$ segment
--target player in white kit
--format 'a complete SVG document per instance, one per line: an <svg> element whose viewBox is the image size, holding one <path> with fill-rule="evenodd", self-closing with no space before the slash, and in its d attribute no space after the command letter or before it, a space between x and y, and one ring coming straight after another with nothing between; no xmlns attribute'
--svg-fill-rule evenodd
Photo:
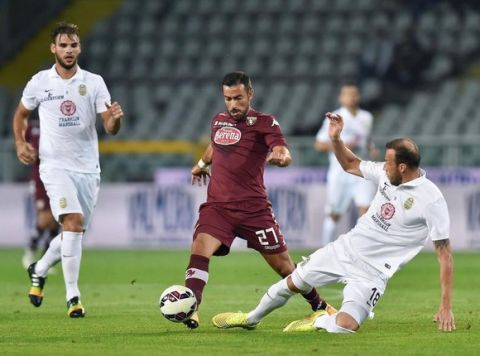
<svg viewBox="0 0 480 356"><path fill-rule="evenodd" d="M333 151L345 171L372 181L377 185L377 193L368 210L353 229L333 242L315 252L299 264L291 275L270 287L255 309L248 313L224 313L216 315L212 320L215 326L222 328L239 327L253 329L265 315L285 304L294 294L312 287L318 287L332 283L345 283L342 306L336 314L328 315L322 311L314 313L308 318L290 323L283 331L309 331L321 329L334 333L354 333L368 317L384 292L389 278L419 252L428 238L433 241L440 266L441 301L439 308L433 319L442 331L453 331L455 327L452 304L453 259L449 241L449 216L446 201L437 186L426 178L424 171L419 168L420 157L418 147L412 140L403 138L390 141L386 146L385 163L362 161L346 147L340 137L344 122L340 115L328 113L330 121L329 130Z"/></svg>
<svg viewBox="0 0 480 356"><path fill-rule="evenodd" d="M316 136L315 149L324 152L329 152L329 167L327 175L327 188L325 214L322 232L322 247L334 240L337 235L337 227L340 219L347 211L353 200L360 217L366 212L375 194L375 185L371 182L349 174L344 171L332 151L332 147L328 135L328 121L326 118ZM365 159L369 158L376 159L376 150L370 138L373 122L373 117L370 112L363 110L359 108L360 95L357 84L347 82L340 87L339 101L342 106L333 113L342 115L344 122L344 129L342 133L342 139L348 147L361 158Z"/></svg>
<svg viewBox="0 0 480 356"><path fill-rule="evenodd" d="M102 77L81 69L76 62L81 50L79 34L76 24L60 23L52 31L52 41L50 49L55 58L55 63L51 69L41 71L32 77L25 87L21 100L15 113L13 123L16 148L19 160L25 164L32 164L38 155L40 159L40 176L45 186L54 217L62 226L62 232L51 241L50 246L40 260L29 266L28 271L31 282L29 297L32 304L38 308L43 300L43 291L48 269L61 260L66 289L67 313L70 317L84 317L85 311L80 300L78 281L82 251L82 237L89 224L92 213L96 203L100 180L100 172L97 131L95 126L98 113L102 117L104 129L113 136L120 130L123 113L121 107L117 102L110 104L111 97ZM31 111L39 107L40 129L40 144L38 153L25 139L26 124Z"/></svg>

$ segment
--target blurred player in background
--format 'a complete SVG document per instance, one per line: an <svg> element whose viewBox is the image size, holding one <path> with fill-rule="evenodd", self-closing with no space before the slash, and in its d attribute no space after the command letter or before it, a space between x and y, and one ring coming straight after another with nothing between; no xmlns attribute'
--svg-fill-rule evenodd
<svg viewBox="0 0 480 356"><path fill-rule="evenodd" d="M455 326L452 308L453 260L449 239L449 215L446 201L437 186L426 178L424 171L419 168L420 156L416 143L406 138L395 139L386 144L385 162L362 161L342 142L341 135L343 121L341 115L328 113L330 121L329 130L333 151L344 170L349 173L370 180L376 184L378 191L367 213L363 215L353 229L333 242L315 252L298 265L293 273L287 278L270 287L256 308L249 313L223 313L215 316L212 323L220 328L242 327L250 329L255 327L264 316L287 303L291 296L314 286L321 286L333 283L344 283L343 302L338 313L327 315L324 310L314 313L308 318L290 323L283 331L314 331L320 328L332 333L354 333L368 317L384 293L389 279L403 266L419 253L428 238L433 241L440 266L441 299L439 308L433 319L441 331L453 331Z"/></svg>
<svg viewBox="0 0 480 356"><path fill-rule="evenodd" d="M329 153L329 167L327 175L327 200L323 225L322 245L324 246L333 240L337 235L337 227L340 219L347 211L353 200L360 216L366 212L375 193L375 186L370 182L345 173L332 151L332 147L328 135L328 122L326 118L317 134L315 146L316 150ZM373 121L372 115L368 112L359 108L360 96L358 85L349 82L342 85L339 96L339 101L342 106L334 112L340 114L344 118L345 126L341 136L347 147L363 158L375 159L378 153L370 139Z"/></svg>
<svg viewBox="0 0 480 356"><path fill-rule="evenodd" d="M211 179L209 183L207 202L200 206L198 219L193 236L190 261L186 271L185 285L194 291L199 305L202 299L202 293L209 277L208 271L211 255L222 256L227 255L236 236L246 240L247 246L260 252L268 264L280 275L285 277L293 271L295 266L288 253L286 243L275 218L264 186L263 177L265 162L280 167L288 166L292 159L278 122L272 115L259 112L251 108L250 104L254 94L250 79L244 72L233 72L224 77L222 83L223 95L227 111L216 115L211 122L211 141L199 162L192 169L192 183L205 184L211 168ZM313 310L333 309L322 300L314 288L303 291L304 298L310 303ZM191 328L198 328L198 313L184 323Z"/></svg>
<svg viewBox="0 0 480 356"><path fill-rule="evenodd" d="M43 291L48 269L61 259L66 289L67 313L71 318L84 317L85 310L81 303L78 282L82 252L82 238L88 226L96 203L100 181L100 173L97 132L95 126L97 114L101 116L105 130L110 134L114 135L120 130L123 113L119 104L115 102L110 105L111 97L102 77L81 69L76 62L81 52L78 26L67 23L60 23L52 30L52 41L50 49L55 58L55 63L51 69L42 71L33 76L24 89L22 97L14 116L14 135L18 159L25 164L33 164L39 155L40 161L40 176L48 194L52 212L56 220L62 225L63 231L51 241L50 246L41 259L27 268L31 283L29 297L32 304L37 307L41 305L44 295ZM40 143L38 152L25 140L25 133L30 112L38 107L39 111L40 125Z"/></svg>
<svg viewBox="0 0 480 356"><path fill-rule="evenodd" d="M52 239L59 234L59 225L55 220L50 209L49 200L43 184L40 178L39 168L40 162L37 156L37 158L31 167L31 183L33 202L36 214L35 232L30 236L28 245L22 258L22 264L26 270L36 259L35 253L42 245L47 249ZM39 148L39 139L40 129L37 115L31 115L35 118L29 120L26 135L26 141L30 143L37 152Z"/></svg>

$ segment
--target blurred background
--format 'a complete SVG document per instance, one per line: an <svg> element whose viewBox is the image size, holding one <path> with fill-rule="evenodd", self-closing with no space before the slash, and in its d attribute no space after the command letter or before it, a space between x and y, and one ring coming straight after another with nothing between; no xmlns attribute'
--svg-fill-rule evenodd
<svg viewBox="0 0 480 356"><path fill-rule="evenodd" d="M242 0L1 0L0 7L0 185L4 190L0 211L17 228L30 222L27 205L19 206L19 220L11 219L14 202L21 201L30 176L29 169L17 161L12 136L11 121L25 84L34 73L52 65L53 59L49 51L49 30L55 22L65 20L80 25L82 45L81 67L103 76L114 99L122 104L125 114L124 126L117 137L107 137L99 126L103 186L97 211L102 217L102 224L122 224L119 233L129 230L123 246L143 244L156 246L180 240L185 244L190 240L198 204L205 197L187 187L189 168L197 161L209 138L209 120L224 107L219 85L224 73L242 69L252 77L256 95L253 107L277 116L295 159L291 177L272 175L272 182L284 181L285 188L273 184L270 192L281 226L283 217L287 232L292 225L291 240L303 245L318 245L319 227L311 221L323 214L324 176L328 155L314 151L313 144L325 112L336 109L339 85L346 80L356 80L360 85L363 107L374 114L373 139L380 148L392 137L410 136L420 144L423 166L429 168L435 181L440 184L452 211L453 235L464 240L463 248L480 247L476 237L480 232L480 3L474 0L437 1L433 0ZM3 230L3 244L14 244ZM307 202L313 188L317 201ZM112 217L122 204L121 217Z"/></svg>

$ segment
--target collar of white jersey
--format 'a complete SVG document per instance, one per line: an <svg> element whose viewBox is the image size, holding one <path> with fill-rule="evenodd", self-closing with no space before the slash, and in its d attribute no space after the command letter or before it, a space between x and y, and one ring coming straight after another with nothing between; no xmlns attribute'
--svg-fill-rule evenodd
<svg viewBox="0 0 480 356"><path fill-rule="evenodd" d="M357 118L359 114L361 109L359 108L357 108L357 111L355 115L350 112L345 106L341 106L339 110L337 111L344 117L348 116L347 115L352 118Z"/></svg>
<svg viewBox="0 0 480 356"><path fill-rule="evenodd" d="M419 177L408 182L404 183L399 186L404 187L413 187L421 185L425 180L426 178L426 171L420 168L420 175Z"/></svg>
<svg viewBox="0 0 480 356"><path fill-rule="evenodd" d="M66 80L72 81L79 79L77 80L83 80L84 78L84 73L81 69L77 63L77 69L73 77L72 77ZM49 71L49 77L54 78L58 78L62 79L56 70L55 65L56 64L54 64Z"/></svg>

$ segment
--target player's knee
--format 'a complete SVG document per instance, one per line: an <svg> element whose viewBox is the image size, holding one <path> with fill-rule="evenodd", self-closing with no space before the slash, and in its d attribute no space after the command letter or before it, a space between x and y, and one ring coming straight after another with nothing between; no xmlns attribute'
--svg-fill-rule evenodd
<svg viewBox="0 0 480 356"><path fill-rule="evenodd" d="M280 276L284 278L288 276L294 271L295 267L294 263L290 261L285 261L285 262L281 264L276 266L276 271Z"/></svg>
<svg viewBox="0 0 480 356"><path fill-rule="evenodd" d="M341 214L335 213L331 213L330 216L332 220L336 222L340 220L341 216Z"/></svg>
<svg viewBox="0 0 480 356"><path fill-rule="evenodd" d="M221 246L221 242L212 236L208 234L203 233L199 233L194 240L192 244L191 253L194 254L204 256L210 258Z"/></svg>
<svg viewBox="0 0 480 356"><path fill-rule="evenodd" d="M339 312L336 316L336 322L337 326L338 326L345 329L353 331L357 331L358 330L360 326L358 322L350 315L347 313L343 312Z"/></svg>
<svg viewBox="0 0 480 356"><path fill-rule="evenodd" d="M37 215L37 228L38 230L43 231L49 228L49 223L48 218L44 212L43 211L39 211Z"/></svg>
<svg viewBox="0 0 480 356"><path fill-rule="evenodd" d="M79 232L83 232L83 217L82 215L77 213L72 213L74 214L66 214L62 216L62 222L64 231Z"/></svg>

